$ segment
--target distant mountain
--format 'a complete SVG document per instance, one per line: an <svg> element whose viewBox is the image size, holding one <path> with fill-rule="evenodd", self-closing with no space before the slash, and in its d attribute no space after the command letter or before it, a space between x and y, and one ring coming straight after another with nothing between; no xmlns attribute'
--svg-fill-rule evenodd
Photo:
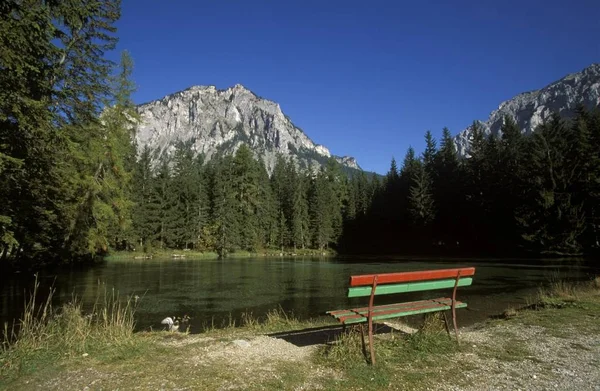
<svg viewBox="0 0 600 391"><path fill-rule="evenodd" d="M178 142L190 142L195 153L203 153L208 160L217 155L233 154L243 143L247 144L258 158L263 160L269 172L273 169L277 155L292 156L300 167L312 169L318 168L332 156L326 147L315 143L283 113L278 103L261 98L239 84L225 90L218 90L213 86L195 86L151 102L139 105L137 109L142 119L137 134L137 142L140 149L148 145L158 156L171 153ZM344 167L351 170L360 168L354 158L333 156Z"/></svg>
<svg viewBox="0 0 600 391"><path fill-rule="evenodd" d="M571 74L539 90L522 93L509 100L501 103L497 110L493 111L487 121L480 122L486 134L500 135L500 129L503 123L504 116L508 115L514 118L523 133L528 134L534 131L536 127L551 116L555 112L566 118L573 116L574 111L578 104L582 104L588 108L600 107L600 64L593 64L580 72ZM458 134L455 139L458 151L463 156L468 154L470 140L472 136L472 128L469 127Z"/></svg>

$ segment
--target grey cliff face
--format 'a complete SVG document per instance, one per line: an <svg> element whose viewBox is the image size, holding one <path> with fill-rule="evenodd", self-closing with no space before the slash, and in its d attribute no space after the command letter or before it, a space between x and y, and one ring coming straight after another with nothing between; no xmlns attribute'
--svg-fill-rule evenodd
<svg viewBox="0 0 600 391"><path fill-rule="evenodd" d="M256 157L263 159L268 171L272 172L278 154L292 157L300 167L312 169L319 167L332 155L326 147L315 143L282 112L280 106L276 103L259 97L240 84L225 90L218 90L213 86L195 86L154 101L138 106L138 111L141 116L141 123L138 127L136 138L139 147L149 146L159 156L172 153L178 142L189 142L197 154L204 154L208 161L216 155L232 154L244 143L250 147ZM351 168L360 169L354 158L332 156L342 164Z"/></svg>
<svg viewBox="0 0 600 391"><path fill-rule="evenodd" d="M580 72L571 74L539 90L522 93L500 104L497 110L493 111L487 121L480 123L486 135L492 134L500 136L500 130L505 115L511 116L516 122L524 134L531 134L536 127L551 117L554 112L558 112L562 116L567 118L573 116L576 106L582 104L588 108L600 107L600 64L593 64ZM455 139L457 150L461 156L468 156L469 145L472 135L472 127L468 127L457 135Z"/></svg>

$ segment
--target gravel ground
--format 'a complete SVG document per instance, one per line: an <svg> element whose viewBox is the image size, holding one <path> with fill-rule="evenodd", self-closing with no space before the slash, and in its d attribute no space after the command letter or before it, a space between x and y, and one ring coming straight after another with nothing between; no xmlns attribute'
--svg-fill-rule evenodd
<svg viewBox="0 0 600 391"><path fill-rule="evenodd" d="M578 334L567 329L552 333L540 326L528 326L514 321L491 325L477 326L461 329L461 351L447 357L448 366L439 371L457 371L462 374L458 381L444 383L444 376L440 376L439 383L426 385L390 383L390 389L406 389L407 385L416 389L426 389L434 391L517 390L537 391L546 390L600 391L600 334ZM250 384L261 390L263 384L273 384L273 380L280 381L280 389L307 390L324 390L331 379L343 379L344 372L316 363L312 358L319 345L312 345L300 347L281 339L260 335L244 335L243 339L217 338L195 335L159 342L184 353L180 362L182 372L194 377L209 373L208 369L222 368L225 377L215 378L216 390L244 390ZM165 389L174 390L195 389L194 386L182 386L176 377L162 381L156 381L161 375L143 368L133 371L122 370L117 366L94 366L89 368L62 372L56 377L40 382L26 380L19 384L19 389L77 390L140 389ZM286 371L295 373L302 380L292 388L286 387ZM420 370L409 364L397 368L398 373L415 372ZM414 331L407 328L404 332Z"/></svg>
<svg viewBox="0 0 600 391"><path fill-rule="evenodd" d="M549 335L544 328L513 324L511 325L500 325L490 329L462 331L461 337L464 342L471 345L470 353L458 353L454 359L474 368L465 373L469 386L456 386L440 385L439 390L465 391L478 390L547 390L600 391L600 335L572 335L568 338L560 338ZM500 344L505 343L499 335L513 335L520 351L532 353L513 361L502 360L478 354L478 347L501 348Z"/></svg>
<svg viewBox="0 0 600 391"><path fill-rule="evenodd" d="M549 335L544 328L513 323L497 325L483 329L469 328L461 330L461 343L467 345L466 352L458 353L447 359L453 363L459 363L464 373L464 385L438 384L433 390L469 391L490 390L547 390L600 391L600 335L580 335L570 334L569 338L562 338ZM217 362L226 362L241 374L269 374L274 363L308 363L317 346L299 347L280 339L263 336L251 338L229 342L219 342L205 347L190 358L189 363L195 366L206 366L213 365ZM325 376L341 378L342 374L330 369L311 364L307 378L314 379L304 389L320 389L318 378ZM499 358L487 352L502 352L509 349L505 356Z"/></svg>

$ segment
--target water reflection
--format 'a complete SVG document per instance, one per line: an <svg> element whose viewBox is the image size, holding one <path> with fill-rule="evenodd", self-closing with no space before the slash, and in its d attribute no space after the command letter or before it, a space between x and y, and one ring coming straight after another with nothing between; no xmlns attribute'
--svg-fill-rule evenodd
<svg viewBox="0 0 600 391"><path fill-rule="evenodd" d="M167 316L188 314L192 317L191 331L199 331L203 325L228 323L230 316L239 323L243 312L250 312L255 316L263 316L270 310L281 307L301 318L316 317L329 310L364 304L365 300L360 298L350 299L345 297L349 275L356 274L407 271L453 267L476 266L477 270L473 285L459 290L459 298L470 305L460 318L462 324L482 320L509 307L525 304L527 296L554 278L584 280L597 272L579 260L497 260L405 259L399 258L283 259L245 258L221 260L202 260L164 259L111 261L88 269L74 268L39 275L42 295L53 285L56 289L54 304L59 305L75 295L83 301L85 308L90 308L105 290L118 292L121 297L138 294L141 298L136 318L139 329L160 328L160 321ZM2 277L0 321L4 322L20 316L24 301L24 292L31 289L34 277L23 273ZM431 293L420 292L405 295L404 300L426 298ZM398 300L397 296L377 298L381 304Z"/></svg>

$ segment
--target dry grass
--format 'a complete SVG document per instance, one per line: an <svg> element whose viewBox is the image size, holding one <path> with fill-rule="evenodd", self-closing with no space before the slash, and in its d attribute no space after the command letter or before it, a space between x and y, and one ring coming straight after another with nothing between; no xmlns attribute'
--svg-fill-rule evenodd
<svg viewBox="0 0 600 391"><path fill-rule="evenodd" d="M33 290L26 302L22 318L9 329L8 323L4 325L5 331L0 352L0 375L9 378L34 369L40 365L61 359L84 355L89 352L103 349L107 346L116 346L131 345L133 337L135 304L132 300L121 300L118 294L113 290L108 293L105 289L103 297L98 297L90 313L85 314L79 301L75 298L57 310L51 306L54 290L51 290L46 300L39 302L38 295L39 284L36 279Z"/></svg>
<svg viewBox="0 0 600 391"><path fill-rule="evenodd" d="M550 285L547 289L539 288L537 300L542 303L552 303L553 301L560 300L571 302L593 297L600 295L600 277L596 277L595 279L589 281L579 282L574 282L558 279L551 281Z"/></svg>
<svg viewBox="0 0 600 391"><path fill-rule="evenodd" d="M505 319L509 319L514 317L518 315L518 310L514 307L511 306L505 310L504 311L502 315L503 318Z"/></svg>

